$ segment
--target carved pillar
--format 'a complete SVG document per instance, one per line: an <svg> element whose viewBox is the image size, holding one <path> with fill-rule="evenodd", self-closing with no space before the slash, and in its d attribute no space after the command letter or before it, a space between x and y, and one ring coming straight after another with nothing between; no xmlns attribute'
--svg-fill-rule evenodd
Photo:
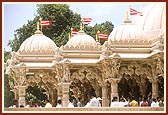
<svg viewBox="0 0 168 115"><path fill-rule="evenodd" d="M21 105L25 106L25 98L26 92L25 94L26 90L25 92L26 86L18 86L19 96L18 94L19 98L19 102L18 100L19 104L19 107Z"/></svg>
<svg viewBox="0 0 168 115"><path fill-rule="evenodd" d="M70 79L70 70L69 66L70 62L68 59L65 59L63 63L63 71L62 86L62 105L63 107L67 107L69 102L69 93Z"/></svg>
<svg viewBox="0 0 168 115"><path fill-rule="evenodd" d="M60 85L57 89L57 95L58 99L61 99L62 101L62 91Z"/></svg>
<svg viewBox="0 0 168 115"><path fill-rule="evenodd" d="M70 83L64 83L66 82L62 83L62 91L63 95L62 100L62 105L63 107L67 107L69 102L69 89Z"/></svg>
<svg viewBox="0 0 168 115"><path fill-rule="evenodd" d="M112 79L110 80L111 86L111 99L114 97L119 97L118 94L118 80L114 79Z"/></svg>
<svg viewBox="0 0 168 115"><path fill-rule="evenodd" d="M102 88L102 107L108 107L109 105L108 104L107 91L107 87L104 85Z"/></svg>
<svg viewBox="0 0 168 115"><path fill-rule="evenodd" d="M153 82L152 80L152 97L155 98L158 96L158 83L155 79Z"/></svg>

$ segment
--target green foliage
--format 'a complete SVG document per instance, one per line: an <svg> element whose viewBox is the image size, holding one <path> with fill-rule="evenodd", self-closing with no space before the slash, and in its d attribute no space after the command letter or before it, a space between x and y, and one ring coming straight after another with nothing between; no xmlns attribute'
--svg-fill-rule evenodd
<svg viewBox="0 0 168 115"><path fill-rule="evenodd" d="M6 73L4 76L4 107L8 107L12 105L12 102L14 98L14 94L11 90L10 92L9 80L8 82L8 76Z"/></svg>
<svg viewBox="0 0 168 115"><path fill-rule="evenodd" d="M63 4L38 4L37 7L37 14L33 20L31 21L29 20L27 24L24 25L20 28L16 30L15 31L14 39L13 40L9 40L8 45L9 46L12 48L12 51L17 51L24 40L33 35L36 30L36 25L39 20L41 16L42 20L50 20L52 21L52 25L50 26L44 26L42 29L43 34L52 39L58 47L59 47L66 44L69 38L69 35L71 31L71 28L79 30L80 28L81 18L80 14L76 13L69 9L69 5ZM86 26L85 28L85 32L90 35L94 38L96 38L96 34L98 30L104 33L109 34L112 32L114 25L109 21L104 22L106 23L96 24L94 27L90 26ZM104 42L104 40L100 40L101 44L105 43Z"/></svg>
<svg viewBox="0 0 168 115"><path fill-rule="evenodd" d="M70 10L68 5L64 4L43 4L41 5L37 5L38 9L37 11L39 16L44 20L50 20L52 21L52 25L50 26L43 27L43 33L54 41L58 47L65 45L69 38L69 35L71 31L71 27L79 28L78 25L80 22L80 15L78 14L74 14L73 11Z"/></svg>
<svg viewBox="0 0 168 115"><path fill-rule="evenodd" d="M85 32L90 35L94 38L96 39L96 35L98 31L99 31L105 34L109 35L113 30L114 26L111 21L106 21L105 23L97 24L93 27L89 26L86 26L85 28ZM102 45L105 41L104 40L100 40L100 42Z"/></svg>
<svg viewBox="0 0 168 115"><path fill-rule="evenodd" d="M4 62L5 62L9 59L11 58L10 52L4 51Z"/></svg>
<svg viewBox="0 0 168 115"><path fill-rule="evenodd" d="M41 100L42 101L48 98L45 96L47 95L43 94L45 91L43 88L36 84L34 87L30 86L26 89L26 101L29 102L27 101L35 102L37 100Z"/></svg>

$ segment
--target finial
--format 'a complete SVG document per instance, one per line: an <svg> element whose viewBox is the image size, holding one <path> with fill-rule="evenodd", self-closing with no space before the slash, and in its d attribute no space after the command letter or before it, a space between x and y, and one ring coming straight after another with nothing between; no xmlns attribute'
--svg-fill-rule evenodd
<svg viewBox="0 0 168 115"><path fill-rule="evenodd" d="M39 20L37 23L37 29L35 33L36 34L43 34L39 29Z"/></svg>
<svg viewBox="0 0 168 115"><path fill-rule="evenodd" d="M40 17L39 19L41 27L41 32L42 30L42 25L41 24L42 18Z"/></svg>
<svg viewBox="0 0 168 115"><path fill-rule="evenodd" d="M128 11L126 11L125 20L129 20Z"/></svg>
<svg viewBox="0 0 168 115"><path fill-rule="evenodd" d="M127 10L126 12L125 19L124 23L131 23L133 22L129 19L129 15Z"/></svg>
<svg viewBox="0 0 168 115"><path fill-rule="evenodd" d="M100 33L99 29L96 34L96 42L99 42L98 37L99 32Z"/></svg>
<svg viewBox="0 0 168 115"><path fill-rule="evenodd" d="M80 26L80 30L83 30L83 23L81 21Z"/></svg>

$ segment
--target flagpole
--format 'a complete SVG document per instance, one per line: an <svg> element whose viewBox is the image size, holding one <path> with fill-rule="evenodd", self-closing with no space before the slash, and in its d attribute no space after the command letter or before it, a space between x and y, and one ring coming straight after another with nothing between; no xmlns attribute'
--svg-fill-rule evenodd
<svg viewBox="0 0 168 115"><path fill-rule="evenodd" d="M99 39L98 35L100 32L98 29L96 36L96 42L100 42L100 37Z"/></svg>
<svg viewBox="0 0 168 115"><path fill-rule="evenodd" d="M39 18L41 27L41 33L42 31L42 27L41 22L42 18L40 16L40 20Z"/></svg>
<svg viewBox="0 0 168 115"><path fill-rule="evenodd" d="M70 35L69 40L72 36L72 32L73 28L71 26L70 32L70 34L69 37Z"/></svg>
<svg viewBox="0 0 168 115"><path fill-rule="evenodd" d="M84 26L83 21L84 16L82 16L81 28L81 30L85 31L84 30Z"/></svg>

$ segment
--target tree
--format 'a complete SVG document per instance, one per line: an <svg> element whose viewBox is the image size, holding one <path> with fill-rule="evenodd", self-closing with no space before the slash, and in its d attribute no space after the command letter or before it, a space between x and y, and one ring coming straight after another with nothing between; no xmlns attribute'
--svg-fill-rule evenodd
<svg viewBox="0 0 168 115"><path fill-rule="evenodd" d="M14 94L11 90L10 92L9 80L8 82L8 76L6 73L4 76L4 107L8 107L12 105L12 102L14 98Z"/></svg>
<svg viewBox="0 0 168 115"><path fill-rule="evenodd" d="M113 30L114 26L111 21L106 21L106 22L99 24L95 24L94 27L88 26L86 26L85 31L86 33L90 35L94 38L96 39L96 35L99 30L101 32L109 35ZM100 40L100 42L102 45L105 41L104 40Z"/></svg>
<svg viewBox="0 0 168 115"><path fill-rule="evenodd" d="M8 46L12 47L12 51L17 51L22 43L29 37L33 35L36 30L36 26L38 21L39 21L40 17L44 20L50 20L52 21L52 25L50 26L43 27L42 31L44 35L45 35L53 40L56 44L59 47L63 45L65 45L69 38L69 35L71 31L71 27L79 30L81 19L79 14L75 13L69 9L69 5L63 4L38 4L37 7L37 14L33 20L29 20L27 24L25 24L20 28L16 30L15 31L14 39L9 41Z"/></svg>

